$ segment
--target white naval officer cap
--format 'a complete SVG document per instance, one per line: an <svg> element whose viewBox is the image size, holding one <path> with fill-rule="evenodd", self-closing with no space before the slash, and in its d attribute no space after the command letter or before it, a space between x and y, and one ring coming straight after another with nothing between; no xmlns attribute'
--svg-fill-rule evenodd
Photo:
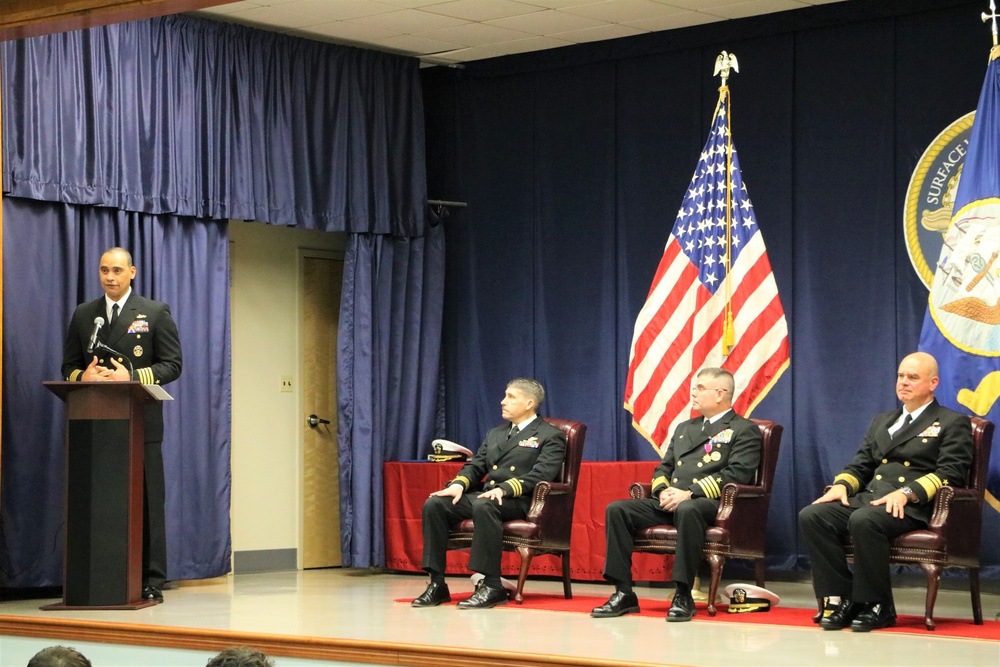
<svg viewBox="0 0 1000 667"><path fill-rule="evenodd" d="M729 598L728 613L766 612L779 603L780 599L778 595L764 588L749 584L741 583L727 585L724 591L724 595Z"/></svg>
<svg viewBox="0 0 1000 667"><path fill-rule="evenodd" d="M471 450L457 443L444 439L436 439L432 441L432 452L427 457L429 461L439 462L454 461L464 461L469 459L474 454Z"/></svg>

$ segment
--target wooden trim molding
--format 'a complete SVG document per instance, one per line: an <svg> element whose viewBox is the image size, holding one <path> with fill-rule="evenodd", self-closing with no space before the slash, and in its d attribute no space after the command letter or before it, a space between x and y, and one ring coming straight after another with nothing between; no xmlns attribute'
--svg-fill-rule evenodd
<svg viewBox="0 0 1000 667"><path fill-rule="evenodd" d="M53 639L209 651L219 651L232 646L249 645L269 655L340 662L421 667L440 667L443 663L453 667L523 667L530 665L541 667L618 667L622 663L606 660L543 654L532 654L507 651L489 654L482 649L369 641L334 638L267 634L222 630L188 628L56 618L17 616L0 616L0 635L49 638Z"/></svg>
<svg viewBox="0 0 1000 667"><path fill-rule="evenodd" d="M235 0L0 0L0 42L41 35L93 27L195 10L229 3Z"/></svg>

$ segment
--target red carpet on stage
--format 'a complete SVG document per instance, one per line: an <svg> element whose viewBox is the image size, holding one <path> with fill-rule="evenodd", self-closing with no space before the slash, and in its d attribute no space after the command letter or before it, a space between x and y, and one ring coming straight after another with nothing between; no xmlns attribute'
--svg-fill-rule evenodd
<svg viewBox="0 0 1000 667"><path fill-rule="evenodd" d="M882 632L913 633L932 636L1000 641L1000 621L985 620L983 625L977 626L970 620L942 618L935 618L938 627L932 633L924 627L923 616L909 615L899 615L896 627L876 631ZM766 612L735 614L726 613L726 604L717 604L718 614L714 617L709 616L703 603L698 603L698 612L693 622L748 623L813 628L822 633L811 620L816 609L791 608L779 605ZM593 596L576 596L570 601L559 595L532 594L525 591L523 605L517 605L512 602L496 609L513 609L550 611L589 614L590 610L603 604L607 599ZM670 605L669 601L645 599L640 595L640 616L665 618ZM466 598L468 594L453 594L451 606ZM617 619L595 619L595 622L614 623ZM409 603L412 599L400 599L395 602Z"/></svg>

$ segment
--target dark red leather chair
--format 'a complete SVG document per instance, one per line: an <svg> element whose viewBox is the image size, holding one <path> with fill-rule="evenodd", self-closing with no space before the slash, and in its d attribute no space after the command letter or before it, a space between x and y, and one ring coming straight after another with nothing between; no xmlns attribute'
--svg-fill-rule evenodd
<svg viewBox="0 0 1000 667"><path fill-rule="evenodd" d="M561 556L564 594L567 599L572 599L570 572L570 546L573 514L587 426L579 422L546 417L546 421L564 431L567 439L566 456L557 478L552 482L541 482L535 486L531 506L525 519L503 522L503 550L516 551L520 557L520 570L513 600L519 604L523 603L523 589L532 560L536 554L553 554ZM449 533L448 549L470 549L472 540L474 523L469 519L456 524Z"/></svg>
<svg viewBox="0 0 1000 667"><path fill-rule="evenodd" d="M764 552L767 520L774 474L778 457L783 427L770 421L754 419L762 434L761 459L754 485L729 483L724 486L714 525L708 527L703 553L711 568L711 578L708 596L708 612L711 617L716 614L715 602L725 558L737 558L755 561L756 585L764 587ZM634 551L673 555L676 547L677 531L674 526L665 524L642 529L635 534ZM651 494L651 483L634 483L630 488L631 498L648 498Z"/></svg>
<svg viewBox="0 0 1000 667"><path fill-rule="evenodd" d="M927 585L924 622L927 630L935 630L933 612L940 581L941 570L946 567L967 568L974 621L978 625L983 624L979 577L982 512L994 427L991 421L971 416L974 447L972 462L965 488L943 486L935 496L932 517L927 528L906 533L893 540L890 549L890 562L896 564L919 565L926 575ZM853 559L853 545L847 535L844 541L848 558Z"/></svg>

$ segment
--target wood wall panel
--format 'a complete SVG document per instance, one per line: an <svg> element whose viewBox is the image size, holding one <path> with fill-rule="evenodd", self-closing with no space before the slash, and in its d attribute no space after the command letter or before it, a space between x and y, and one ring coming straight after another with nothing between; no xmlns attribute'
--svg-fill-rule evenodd
<svg viewBox="0 0 1000 667"><path fill-rule="evenodd" d="M49 34L195 10L229 3L234 0L0 0L0 42L45 34Z"/></svg>

